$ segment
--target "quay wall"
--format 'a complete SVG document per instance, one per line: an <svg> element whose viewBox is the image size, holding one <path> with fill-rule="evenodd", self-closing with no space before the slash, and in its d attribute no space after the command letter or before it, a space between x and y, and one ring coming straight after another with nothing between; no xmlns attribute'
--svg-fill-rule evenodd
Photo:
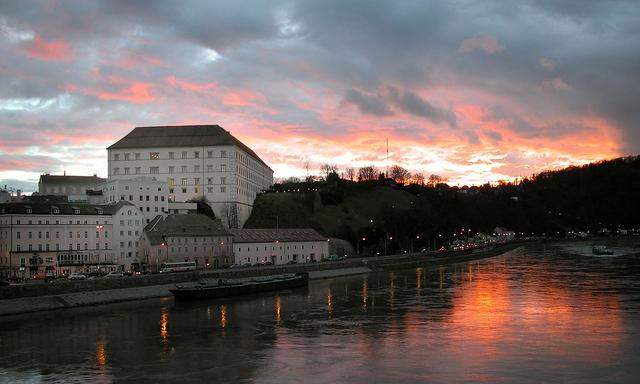
<svg viewBox="0 0 640 384"><path fill-rule="evenodd" d="M436 253L391 255L363 258L350 258L342 261L270 266L246 268L200 271L166 274L156 274L110 279L104 278L78 281L58 280L48 283L41 282L37 283L0 287L0 306L3 300L32 297L47 296L131 288L138 288L165 285L195 281L201 278L235 278L272 275L277 274L304 272L325 271L350 268L366 267L372 270L401 269L421 266L436 265L489 257L503 253L522 245L524 243L512 243L487 248L483 250L465 251L452 251Z"/></svg>

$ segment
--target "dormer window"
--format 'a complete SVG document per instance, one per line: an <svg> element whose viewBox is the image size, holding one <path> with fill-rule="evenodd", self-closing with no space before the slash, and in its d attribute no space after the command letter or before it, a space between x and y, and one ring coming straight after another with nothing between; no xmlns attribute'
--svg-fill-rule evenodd
<svg viewBox="0 0 640 384"><path fill-rule="evenodd" d="M32 208L30 207L26 207L26 212L27 214L31 214L32 212Z"/></svg>
<svg viewBox="0 0 640 384"><path fill-rule="evenodd" d="M77 215L78 214L80 214L80 209L76 207L73 208L73 213Z"/></svg>
<svg viewBox="0 0 640 384"><path fill-rule="evenodd" d="M103 214L103 210L101 208L97 208L97 210L96 210L98 215L102 215Z"/></svg>
<svg viewBox="0 0 640 384"><path fill-rule="evenodd" d="M54 207L51 208L52 214L59 214L60 212L59 213L59 208L54 206Z"/></svg>

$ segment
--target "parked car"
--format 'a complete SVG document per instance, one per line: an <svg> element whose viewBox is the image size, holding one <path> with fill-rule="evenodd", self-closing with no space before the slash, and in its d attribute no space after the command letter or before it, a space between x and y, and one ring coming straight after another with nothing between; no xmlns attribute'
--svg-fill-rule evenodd
<svg viewBox="0 0 640 384"><path fill-rule="evenodd" d="M124 274L122 272L118 271L113 271L111 272L110 272L104 277L109 278L123 278L124 276Z"/></svg>
<svg viewBox="0 0 640 384"><path fill-rule="evenodd" d="M88 277L87 276L81 273L71 273L68 277L69 280L84 280Z"/></svg>

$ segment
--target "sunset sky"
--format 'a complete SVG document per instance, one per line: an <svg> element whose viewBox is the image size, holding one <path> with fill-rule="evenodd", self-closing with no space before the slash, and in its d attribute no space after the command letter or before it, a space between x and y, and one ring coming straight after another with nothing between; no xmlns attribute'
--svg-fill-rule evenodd
<svg viewBox="0 0 640 384"><path fill-rule="evenodd" d="M0 5L0 184L31 190L42 172L106 175L106 148L138 125L219 124L253 148L273 169L276 177L303 176L306 160L314 170L326 162L343 168L385 164L385 138L389 139L391 163L399 164L416 173L444 175L453 184L475 184L531 175L537 171L640 152L640 6L637 1L426 1L214 1L75 2L55 1L3 1Z"/></svg>

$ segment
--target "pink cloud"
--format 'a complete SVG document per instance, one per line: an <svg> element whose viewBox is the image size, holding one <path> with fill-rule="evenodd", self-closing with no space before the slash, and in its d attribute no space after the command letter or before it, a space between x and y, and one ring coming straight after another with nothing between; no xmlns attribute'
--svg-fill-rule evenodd
<svg viewBox="0 0 640 384"><path fill-rule="evenodd" d="M541 83L540 88L543 90L548 90L567 91L572 89L572 87L559 77L555 77L555 78L545 80Z"/></svg>
<svg viewBox="0 0 640 384"><path fill-rule="evenodd" d="M32 40L22 47L22 51L28 56L37 59L47 61L66 61L71 59L71 50L68 44L64 40L60 39L47 41L36 35L33 40Z"/></svg>

